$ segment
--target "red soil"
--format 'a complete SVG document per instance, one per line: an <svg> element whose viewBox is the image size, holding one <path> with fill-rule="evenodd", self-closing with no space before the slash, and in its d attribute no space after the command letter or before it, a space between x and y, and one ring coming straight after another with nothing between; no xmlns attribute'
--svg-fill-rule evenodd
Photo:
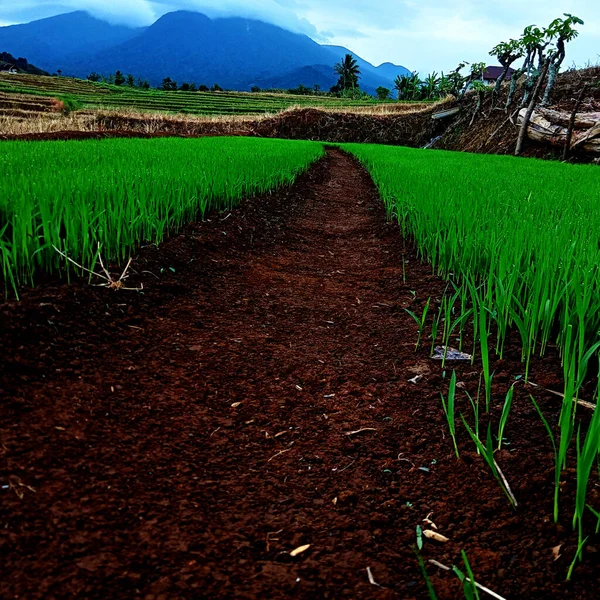
<svg viewBox="0 0 600 600"><path fill-rule="evenodd" d="M460 549L466 550L478 581L508 598L596 598L600 578L597 537L592 536L572 584L563 583L577 541L568 524L573 500L573 475L569 473L562 497L561 527L551 523L553 463L549 442L527 396L533 392L552 423L561 400L519 385L505 436L511 444L496 456L521 506L514 512L460 424L460 461L454 457L440 401L452 369L430 359L428 346L415 352L416 325L403 308L419 311L430 296L437 302L446 287L401 239L397 226L388 223L369 176L350 158L334 150L290 189L243 202L239 209L190 226L161 246L140 249L129 285L144 283L144 294L87 286L85 282L45 284L0 307L0 456L0 596L4 598L426 598L427 592L413 552L415 529L429 514L449 543L425 542L423 556L449 565L460 562ZM496 424L507 387L523 369L515 347L495 366L493 420ZM556 390L560 369L552 355L533 364L531 380ZM462 597L457 578L427 565L440 599ZM473 393L477 390L479 366L456 365L459 380ZM461 394L458 408L472 419L467 399ZM311 548L292 558L290 551L308 543ZM554 562L552 548L561 544L561 558ZM416 385L408 381L418 374L424 378ZM367 566L379 586L369 583ZM599 504L595 487L589 500Z"/></svg>

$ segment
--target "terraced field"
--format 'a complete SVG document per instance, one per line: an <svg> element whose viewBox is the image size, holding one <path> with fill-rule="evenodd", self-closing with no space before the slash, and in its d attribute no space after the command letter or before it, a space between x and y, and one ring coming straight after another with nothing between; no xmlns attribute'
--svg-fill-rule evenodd
<svg viewBox="0 0 600 600"><path fill-rule="evenodd" d="M157 112L202 115L252 115L279 112L293 106L309 106L329 108L344 108L372 106L376 104L375 100L349 100L327 97L261 93L229 92L192 92L149 90L91 82L65 77L45 77L26 75L15 75L1 74L0 79L0 115L13 94L29 96L54 97L72 104L78 108L134 109L147 112Z"/></svg>

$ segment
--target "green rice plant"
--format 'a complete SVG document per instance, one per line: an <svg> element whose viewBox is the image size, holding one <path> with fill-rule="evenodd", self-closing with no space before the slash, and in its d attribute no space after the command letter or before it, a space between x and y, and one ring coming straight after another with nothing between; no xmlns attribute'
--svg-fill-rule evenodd
<svg viewBox="0 0 600 600"><path fill-rule="evenodd" d="M461 550L461 554L465 568L466 574L461 571L457 566L453 566L453 571L457 576L463 585L463 590L466 600L479 600L480 598L474 576L466 554L464 550Z"/></svg>
<svg viewBox="0 0 600 600"><path fill-rule="evenodd" d="M595 531L595 535L598 535L600 532L600 512L596 511L594 508L589 505L586 505L587 507L597 520L596 525Z"/></svg>
<svg viewBox="0 0 600 600"><path fill-rule="evenodd" d="M452 438L454 450L457 458L459 458L459 452L456 440L455 417L455 407L456 385L456 374L453 370L449 385L448 396L448 400L446 401L443 394L441 394L441 398L444 412L447 420L450 434Z"/></svg>
<svg viewBox="0 0 600 600"><path fill-rule="evenodd" d="M502 447L503 436L506 425L511 408L514 394L514 385L510 387L510 388L506 396L503 406L503 408L499 424L497 437L498 439L498 444L497 448L499 452Z"/></svg>
<svg viewBox="0 0 600 600"><path fill-rule="evenodd" d="M580 428L576 437L577 447L577 477L576 500L573 522L573 527L578 529L579 541L581 545L583 538L583 519L586 503L587 488L592 468L597 458L600 447L600 408L596 407L586 434L582 448L580 442Z"/></svg>
<svg viewBox="0 0 600 600"><path fill-rule="evenodd" d="M416 314L408 309L404 309L415 321L418 327L418 338L416 343L415 352L419 347L423 331L425 326L427 314L430 306L431 301L431 297L429 297L422 311L421 316L417 316Z"/></svg>
<svg viewBox="0 0 600 600"><path fill-rule="evenodd" d="M513 495L497 465L494 458L494 449L492 440L491 425L488 425L486 444L484 445L471 428L466 421L462 414L460 415L464 425L482 457L488 465L493 475L498 482L501 488L507 497L512 507L516 508L517 504Z"/></svg>
<svg viewBox="0 0 600 600"><path fill-rule="evenodd" d="M57 248L87 269L93 268L100 246L104 260L123 262L143 241L158 243L189 221L204 217L209 211L230 209L244 196L264 193L290 183L324 152L322 145L309 142L242 138L164 139L121 139L57 142L4 142L0 156L0 274L5 290L33 283L37 272L70 274L74 267L52 248Z"/></svg>
<svg viewBox="0 0 600 600"><path fill-rule="evenodd" d="M433 319L431 329L431 337L430 356L433 356L436 343L437 339L439 325L441 318L442 314L442 310L441 306L438 310L437 315Z"/></svg>
<svg viewBox="0 0 600 600"><path fill-rule="evenodd" d="M438 598L433 585L429 576L426 569L425 564L421 555L417 550L415 550L420 569L426 584L429 598L431 600L436 600Z"/></svg>
<svg viewBox="0 0 600 600"><path fill-rule="evenodd" d="M479 415L480 413L479 408L480 404L479 399L480 401L481 376L480 378L478 390L476 399L473 399L471 395L465 390L467 395L469 399L473 410L474 420L474 432L477 438L480 439L480 434L479 436L480 428L480 422ZM480 453L479 448L477 448L478 455Z"/></svg>
<svg viewBox="0 0 600 600"><path fill-rule="evenodd" d="M573 572L576 565L577 561L581 556L582 551L589 538L587 537L584 539L579 541L576 553L570 566L566 577L566 581L571 581Z"/></svg>

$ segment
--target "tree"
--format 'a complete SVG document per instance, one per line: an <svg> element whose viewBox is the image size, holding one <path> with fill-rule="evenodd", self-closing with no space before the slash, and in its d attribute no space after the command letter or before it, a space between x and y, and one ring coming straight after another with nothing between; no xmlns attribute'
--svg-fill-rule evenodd
<svg viewBox="0 0 600 600"><path fill-rule="evenodd" d="M223 91L223 90L216 82L211 88L210 92L211 91L214 92Z"/></svg>
<svg viewBox="0 0 600 600"><path fill-rule="evenodd" d="M196 84L194 83L182 83L182 84L179 89L182 91L194 92L197 91Z"/></svg>
<svg viewBox="0 0 600 600"><path fill-rule="evenodd" d="M93 82L99 82L102 78L102 76L96 72L92 72L87 76L87 80Z"/></svg>
<svg viewBox="0 0 600 600"><path fill-rule="evenodd" d="M128 74L130 75L127 75L127 80L126 82L128 87L135 87L135 79L133 75L132 74Z"/></svg>
<svg viewBox="0 0 600 600"><path fill-rule="evenodd" d="M466 79L461 73L462 69L469 63L461 61L455 69L448 74L447 78L449 91L453 95L457 98L464 86Z"/></svg>
<svg viewBox="0 0 600 600"><path fill-rule="evenodd" d="M574 27L577 25L583 25L584 23L581 19L568 13L564 13L565 19L559 18L554 20L547 29L547 37L556 40L554 49L549 53L550 63L548 71L548 80L541 105L548 105L550 102L550 95L554 87L557 75L565 58L566 52L565 44L571 41L578 36L579 32Z"/></svg>
<svg viewBox="0 0 600 600"><path fill-rule="evenodd" d="M254 93L259 93L261 90L260 86L254 85L251 88L251 92Z"/></svg>
<svg viewBox="0 0 600 600"><path fill-rule="evenodd" d="M410 77L405 75L397 76L394 82L394 87L397 92L398 97L398 101L407 99L408 93L409 83Z"/></svg>
<svg viewBox="0 0 600 600"><path fill-rule="evenodd" d="M513 97L516 86L516 81L524 74L527 76L524 84L524 93L521 106L525 106L541 72L545 58L545 50L550 43L546 39L546 31L534 25L526 27L521 37L521 42L525 51L525 58L522 68L512 75L515 77L515 87L509 92L508 107Z"/></svg>
<svg viewBox="0 0 600 600"><path fill-rule="evenodd" d="M424 82L424 86L423 90L427 99L431 100L439 98L439 87L440 80L438 77L438 73L434 71L425 78Z"/></svg>
<svg viewBox="0 0 600 600"><path fill-rule="evenodd" d="M168 77L162 80L162 89L166 91L173 91L177 90L177 82L170 79L172 78Z"/></svg>
<svg viewBox="0 0 600 600"><path fill-rule="evenodd" d="M204 84L200 84L198 87L198 91L203 92L208 92L209 90L208 86L207 86Z"/></svg>
<svg viewBox="0 0 600 600"><path fill-rule="evenodd" d="M114 77L114 83L116 86L120 86L124 84L126 80L125 76L122 74L120 70L117 70Z"/></svg>
<svg viewBox="0 0 600 600"><path fill-rule="evenodd" d="M59 69L58 68L57 73L59 77L62 76L62 71L63 70Z"/></svg>
<svg viewBox="0 0 600 600"><path fill-rule="evenodd" d="M354 88L359 87L359 83L360 69L357 62L351 54L346 54L343 60L335 65L334 68L334 72L340 76L338 81L337 86L341 91Z"/></svg>
<svg viewBox="0 0 600 600"><path fill-rule="evenodd" d="M140 78L138 78L137 85L140 89L149 89L150 87L150 85L148 81L147 80L143 80Z"/></svg>
<svg viewBox="0 0 600 600"><path fill-rule="evenodd" d="M390 89L387 88L382 86L379 86L376 90L377 98L382 101L385 100L389 99L390 95Z"/></svg>
<svg viewBox="0 0 600 600"><path fill-rule="evenodd" d="M509 42L502 42L494 47L488 54L497 58L503 68L500 76L497 80L493 90L493 103L500 90L501 85L505 79L512 64L524 55L524 48L522 42L519 40L510 39Z"/></svg>

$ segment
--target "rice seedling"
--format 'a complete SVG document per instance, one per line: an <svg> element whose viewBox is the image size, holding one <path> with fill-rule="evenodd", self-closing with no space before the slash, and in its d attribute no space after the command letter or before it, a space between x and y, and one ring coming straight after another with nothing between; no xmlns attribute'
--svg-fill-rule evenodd
<svg viewBox="0 0 600 600"><path fill-rule="evenodd" d="M456 385L456 374L453 370L449 385L448 398L447 403L442 393L441 397L443 408L448 424L449 431L452 438L454 450L457 458L459 458L459 452L456 440L455 417L455 407Z"/></svg>
<svg viewBox="0 0 600 600"><path fill-rule="evenodd" d="M429 297L422 311L421 316L418 316L413 312L408 309L404 309L414 320L418 327L418 337L415 348L415 352L419 347L422 335L424 329L429 308L431 301L431 297Z"/></svg>
<svg viewBox="0 0 600 600"><path fill-rule="evenodd" d="M506 396L503 406L503 408L499 424L497 437L498 443L497 449L500 451L502 447L503 436L506 425L511 408L514 394L514 385L510 387L510 388Z"/></svg>
<svg viewBox="0 0 600 600"><path fill-rule="evenodd" d="M579 428L576 439L577 447L577 477L576 500L573 521L573 527L578 529L579 542L581 546L583 538L583 517L585 509L588 484L592 468L596 460L600 448L598 442L600 438L600 409L597 407L594 412L582 447L580 441L581 437Z"/></svg>
<svg viewBox="0 0 600 600"><path fill-rule="evenodd" d="M463 573L457 566L453 566L453 571L460 580L463 585L463 590L466 600L479 600L480 596L478 590L471 567L466 554L464 550L461 550L461 554L467 574Z"/></svg>
<svg viewBox="0 0 600 600"><path fill-rule="evenodd" d="M100 246L105 260L123 262L142 241L158 243L191 220L204 217L209 211L230 208L243 196L263 193L290 183L325 151L319 143L241 138L205 138L192 140L178 139L76 141L72 142L5 142L0 157L0 272L5 290L33 282L37 272L56 273L81 270L63 259L62 252L85 269L92 270Z"/></svg>
<svg viewBox="0 0 600 600"><path fill-rule="evenodd" d="M566 577L566 581L571 581L573 572L577 562L578 558L580 558L583 548L587 542L589 536L584 539L579 541L576 553L570 566Z"/></svg>
<svg viewBox="0 0 600 600"><path fill-rule="evenodd" d="M421 572L425 581L428 593L428 595L430 600L436 600L438 598L433 585L429 576L427 572L425 564L421 555L418 551L415 551Z"/></svg>
<svg viewBox="0 0 600 600"><path fill-rule="evenodd" d="M598 535L600 532L600 512L596 511L594 508L589 505L586 505L587 507L597 520L595 531L595 535Z"/></svg>
<svg viewBox="0 0 600 600"><path fill-rule="evenodd" d="M491 425L488 425L486 444L484 445L471 428L461 413L461 418L466 429L476 446L480 454L488 465L493 474L510 503L513 508L517 508L517 502L503 474L494 458L494 449L492 440Z"/></svg>

